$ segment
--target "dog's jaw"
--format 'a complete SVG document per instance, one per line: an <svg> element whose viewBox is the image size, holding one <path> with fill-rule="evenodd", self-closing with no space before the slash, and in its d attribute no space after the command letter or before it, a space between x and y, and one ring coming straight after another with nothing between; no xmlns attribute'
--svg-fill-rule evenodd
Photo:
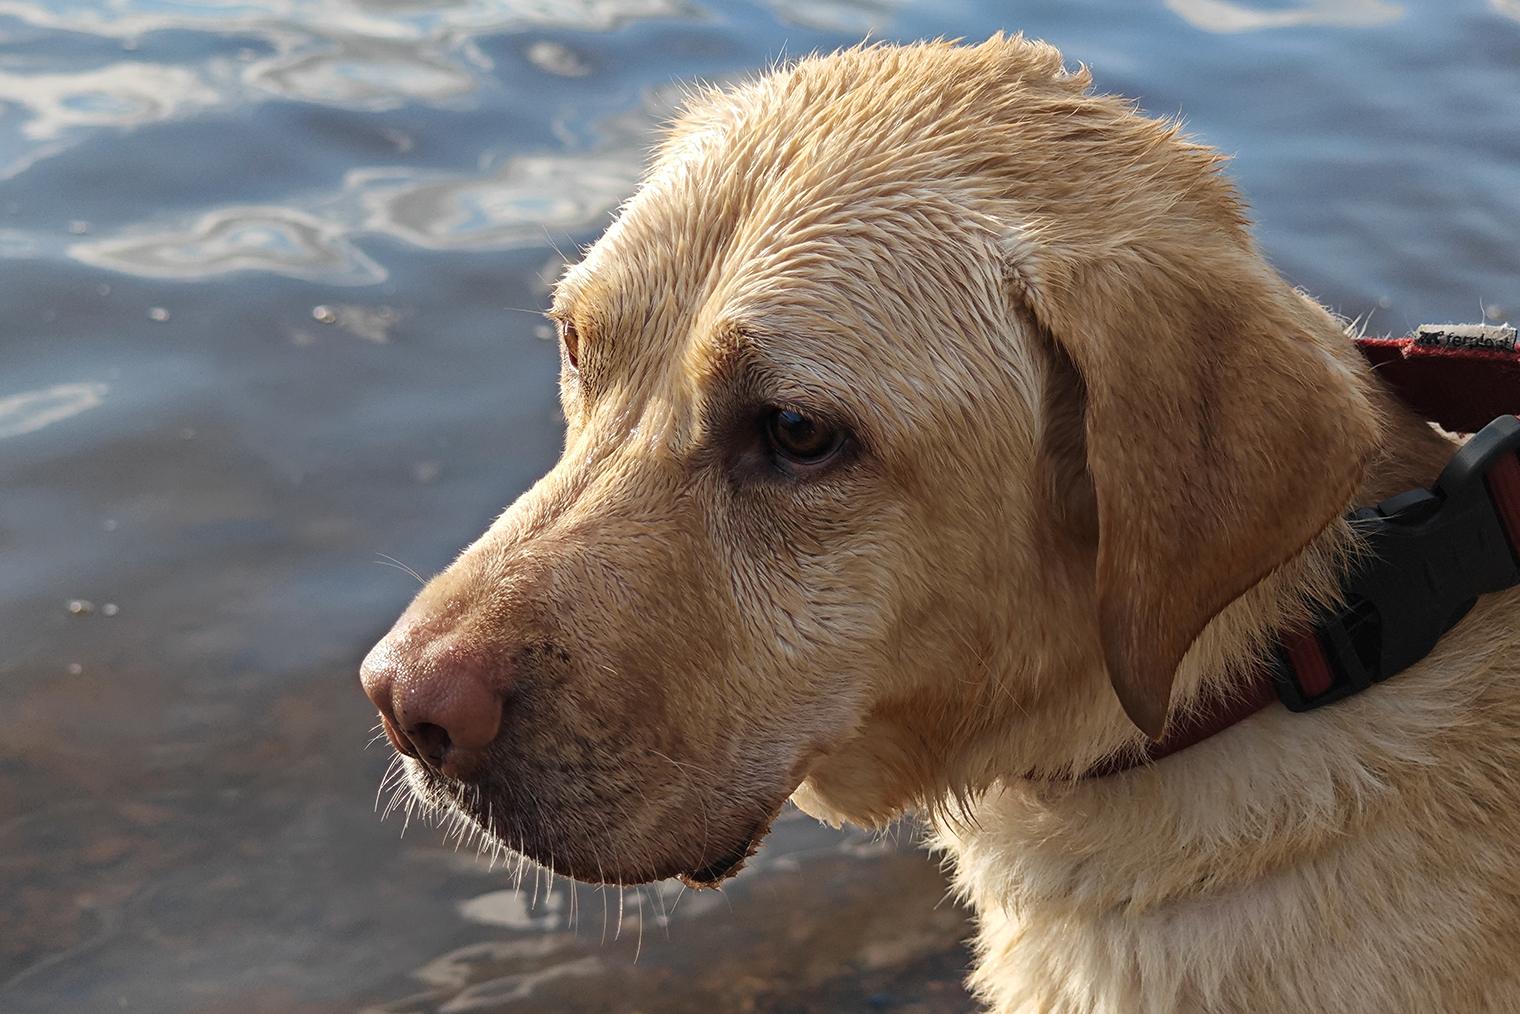
<svg viewBox="0 0 1520 1014"><path fill-rule="evenodd" d="M755 855L779 813L779 806L746 836L745 840L720 858L699 870L677 874L678 879L687 886L694 889L717 888L725 881L739 874L745 867L748 860Z"/></svg>
<svg viewBox="0 0 1520 1014"><path fill-rule="evenodd" d="M503 792L501 785L447 778L421 761L406 759L408 790L443 824L454 824L462 840L477 846L485 854L516 854L559 874L586 883L626 886L676 877L692 888L711 888L738 874L759 848L780 811L781 803L748 810L759 815L731 814L717 830L707 820L702 828L682 828L682 814L666 815L659 829L651 829L640 819L609 823L588 809L540 806L540 799L554 794L541 785L524 792ZM598 834L588 834L587 818L601 822ZM705 804L695 804L685 812L700 812Z"/></svg>

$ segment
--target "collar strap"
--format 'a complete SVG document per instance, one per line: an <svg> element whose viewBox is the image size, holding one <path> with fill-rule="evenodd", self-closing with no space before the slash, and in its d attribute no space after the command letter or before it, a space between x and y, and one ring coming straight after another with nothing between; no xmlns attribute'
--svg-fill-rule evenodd
<svg viewBox="0 0 1520 1014"><path fill-rule="evenodd" d="M1403 338L1357 338L1354 343L1379 376L1413 411L1453 432L1475 433L1499 414L1520 414L1520 354L1516 354L1517 330L1510 326L1466 325L1422 325L1413 335Z"/></svg>
<svg viewBox="0 0 1520 1014"><path fill-rule="evenodd" d="M1421 414L1448 429L1478 432L1455 453L1431 489L1415 489L1350 514L1349 521L1364 537L1370 552L1352 567L1342 585L1343 605L1320 614L1309 626L1285 633L1267 652L1266 661L1228 695L1208 698L1170 722L1165 737L1140 751L1116 754L1085 772L1084 777L1099 777L1153 762L1209 738L1277 701L1299 713L1347 698L1406 669L1432 652L1439 639L1467 614L1481 594L1520 585L1520 417L1520 364L1514 328L1427 325L1406 339L1357 339L1357 345L1379 373ZM1487 426L1475 421L1476 414L1486 412Z"/></svg>

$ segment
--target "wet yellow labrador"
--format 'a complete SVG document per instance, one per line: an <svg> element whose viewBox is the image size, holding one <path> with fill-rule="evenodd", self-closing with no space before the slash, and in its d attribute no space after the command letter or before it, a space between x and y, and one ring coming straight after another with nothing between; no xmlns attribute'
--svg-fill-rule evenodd
<svg viewBox="0 0 1520 1014"><path fill-rule="evenodd" d="M1227 695L1275 636L1330 598L1358 543L1345 511L1432 481L1456 446L1385 392L1329 312L1294 291L1262 260L1219 155L1091 87L1050 46L999 36L981 45L875 46L802 61L741 87L694 96L658 149L640 191L555 290L567 432L563 459L422 592L365 663L363 677L418 796L473 823L483 837L582 881L629 884L673 876L713 886L740 869L788 798L819 818L873 826L912 812L931 825L980 921L975 988L1000 1012L1520 1011L1520 653L1514 592L1487 596L1433 654L1395 680L1334 706L1297 716L1276 705L1164 760L1104 773L1209 696Z"/></svg>

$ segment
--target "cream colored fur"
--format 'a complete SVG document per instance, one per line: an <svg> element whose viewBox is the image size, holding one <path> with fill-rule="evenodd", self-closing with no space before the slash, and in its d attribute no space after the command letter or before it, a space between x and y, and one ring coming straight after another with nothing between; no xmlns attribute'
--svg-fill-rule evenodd
<svg viewBox="0 0 1520 1014"><path fill-rule="evenodd" d="M1239 680L1273 632L1330 598L1355 542L1342 513L1433 479L1454 445L1408 413L1376 382L1330 313L1290 289L1260 258L1217 154L1101 95L1047 46L999 36L982 45L876 46L804 61L739 88L694 96L620 218L558 285L553 313L564 334L565 458L421 595L372 659L397 667L395 724L404 729L406 689L469 658L506 704L491 746L454 751L441 769L408 760L414 787L500 843L582 879L627 882L679 874L705 885L732 873L788 795L823 819L877 825L911 811L930 821L981 924L976 988L996 1012L1520 1011L1520 729L1516 594L1487 597L1424 663L1358 698L1300 717L1277 706L1160 763L1104 778L1072 778L1113 753L1136 749L1205 692ZM781 407L848 435L835 458L801 467L778 459L764 426Z"/></svg>

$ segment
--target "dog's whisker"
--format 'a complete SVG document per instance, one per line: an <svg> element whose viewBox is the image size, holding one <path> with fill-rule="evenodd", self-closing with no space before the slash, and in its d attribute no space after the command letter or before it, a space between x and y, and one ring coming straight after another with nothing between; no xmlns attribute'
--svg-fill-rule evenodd
<svg viewBox="0 0 1520 1014"><path fill-rule="evenodd" d="M598 883L596 891L601 901L602 915L601 933L598 945L606 947L607 937L609 912L607 902L608 885L599 860L598 862Z"/></svg>
<svg viewBox="0 0 1520 1014"><path fill-rule="evenodd" d="M383 553L375 554L381 558L375 562L381 565L388 566L399 569L413 577L421 585L426 585L426 579L421 576L417 571L400 561Z"/></svg>
<svg viewBox="0 0 1520 1014"><path fill-rule="evenodd" d="M619 940L625 919L625 915L626 887L620 884L617 886L618 894L617 920L614 932L614 941Z"/></svg>
<svg viewBox="0 0 1520 1014"><path fill-rule="evenodd" d="M392 778L392 775L397 765L397 757L394 755L388 763L387 768L379 782L376 793L374 805L375 812L379 812L381 795L386 791ZM386 808L388 813L389 807Z"/></svg>

